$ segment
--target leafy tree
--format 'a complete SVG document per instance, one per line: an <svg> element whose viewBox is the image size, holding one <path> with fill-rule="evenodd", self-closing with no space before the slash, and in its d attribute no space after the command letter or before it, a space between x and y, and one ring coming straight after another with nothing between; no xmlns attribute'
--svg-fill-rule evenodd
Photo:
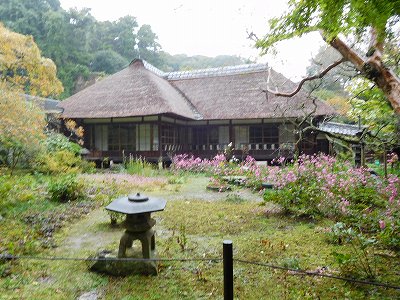
<svg viewBox="0 0 400 300"><path fill-rule="evenodd" d="M238 56L225 55L221 55L214 57L210 57L199 55L192 56L188 56L184 54L171 55L165 52L161 51L160 53L162 64L159 68L166 71L174 71L185 70L202 69L207 68L229 66L250 63L254 62L249 60Z"/></svg>
<svg viewBox="0 0 400 300"><path fill-rule="evenodd" d="M124 17L112 22L108 21L100 22L96 22L94 25L90 41L90 47L92 51L108 50L112 50L129 61L138 56L135 48L136 42L136 33L138 26L138 24L135 18L131 16L126 16Z"/></svg>
<svg viewBox="0 0 400 300"><path fill-rule="evenodd" d="M46 22L46 13L49 11L56 11L61 9L59 0L27 0L23 1L17 0L2 0L0 6L0 20L9 28L19 33L26 35L32 35L40 45L46 38L45 24Z"/></svg>
<svg viewBox="0 0 400 300"><path fill-rule="evenodd" d="M111 43L113 50L120 54L122 56L131 61L136 55L134 48L136 44L136 39L135 41L136 36L134 33L138 25L135 17L130 16L126 16L119 19L114 24L112 32L114 35L113 41Z"/></svg>
<svg viewBox="0 0 400 300"><path fill-rule="evenodd" d="M395 36L395 29L400 17L400 0L344 0L340 1L330 0L291 0L289 4L288 12L281 16L270 21L270 32L256 43L258 47L266 51L277 42L296 37L315 31L319 31L326 42L334 48L341 54L342 58L327 68L316 77L323 77L329 70L346 61L350 62L360 74L369 80L381 90L390 103L392 108L400 114L400 80L393 70L389 68L385 57L387 50L384 43ZM284 96L290 96L294 94L274 93ZM301 82L300 86L306 81L314 78L310 77ZM354 44L358 46L356 50L349 45Z"/></svg>
<svg viewBox="0 0 400 300"><path fill-rule="evenodd" d="M0 81L0 163L10 167L12 173L19 162L33 160L35 156L39 152L44 136L43 131L45 124L44 116L34 103L28 103L19 90L14 88L10 89L9 85L4 81Z"/></svg>
<svg viewBox="0 0 400 300"><path fill-rule="evenodd" d="M68 12L64 11L48 12L46 16L47 20L45 30L48 34L48 37L43 44L44 53L53 59L59 67L58 75L64 84L65 90L62 97L72 95L77 77L81 75L88 76L90 72L89 67L92 57L91 51L89 45L89 39L95 20L91 15L89 9L76 10L71 8Z"/></svg>
<svg viewBox="0 0 400 300"><path fill-rule="evenodd" d="M110 49L104 50L97 51L94 55L93 61L91 66L91 70L97 72L104 72L108 74L112 74L120 70L129 64L129 61L127 60L116 52Z"/></svg>
<svg viewBox="0 0 400 300"><path fill-rule="evenodd" d="M156 65L160 65L161 61L159 52L161 49L161 47L157 40L159 39L156 34L152 30L150 25L142 25L138 31L137 35L138 45L137 43L138 52L139 56L152 64Z"/></svg>
<svg viewBox="0 0 400 300"><path fill-rule="evenodd" d="M370 82L361 78L354 78L348 88L349 93L352 97L350 100L351 108L348 112L348 116L354 121L357 121L359 117L362 123L368 126L370 133L369 137L366 141L371 149L379 152L383 146L388 150L400 145L400 118L392 109L389 103L385 101L383 92L377 88Z"/></svg>
<svg viewBox="0 0 400 300"><path fill-rule="evenodd" d="M355 68L347 63L348 64L343 64L332 70L323 77L309 83L309 88L318 91L323 91L328 95L330 91L333 97L340 96L347 96L347 93L345 91L345 85L350 79L356 75L356 71ZM320 47L318 52L313 58L310 64L307 68L307 76L312 76L321 72L329 66L333 62L340 59L341 55L332 47L327 45Z"/></svg>
<svg viewBox="0 0 400 300"><path fill-rule="evenodd" d="M23 161L29 163L33 160L41 148L41 144L44 139L43 131L45 126L45 119L43 114L33 101L28 102L24 96L24 92L33 95L39 95L44 97L57 95L62 92L62 85L56 76L56 65L49 59L45 58L40 55L40 50L34 42L31 36L25 36L11 31L7 29L0 23L0 62L0 154L0 163L9 166L12 172L19 162Z"/></svg>
<svg viewBox="0 0 400 300"><path fill-rule="evenodd" d="M25 36L11 31L7 29L0 23L0 40L2 41L0 45L0 78L5 81L10 85L14 87L25 91L25 93L33 95L39 95L44 97L55 96L61 93L63 89L62 85L56 76L56 66L50 59L42 57L39 49L31 36Z"/></svg>

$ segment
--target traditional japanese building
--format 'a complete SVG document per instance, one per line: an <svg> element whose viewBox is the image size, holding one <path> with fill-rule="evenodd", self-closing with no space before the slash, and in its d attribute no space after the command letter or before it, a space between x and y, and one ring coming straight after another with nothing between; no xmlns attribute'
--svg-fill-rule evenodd
<svg viewBox="0 0 400 300"><path fill-rule="evenodd" d="M308 116L313 116L316 122L326 116L334 113L333 109L321 101L311 98L301 92L290 98L282 97L266 92L267 87L290 91L297 87L294 83L272 70L265 64L254 64L189 71L164 73L143 60L135 59L127 68L98 82L63 101L58 106L63 109L62 117L76 120L85 130L85 146L90 152L88 158L93 160L107 158L117 161L121 160L123 155L143 156L150 160L167 159L171 154L188 153L203 157L210 157L222 151L232 142L238 156L245 152L260 160L269 160L280 155L292 153L295 144L304 152L308 153L322 151L327 151L328 144L323 135L311 134L298 143L295 129L299 121Z"/></svg>

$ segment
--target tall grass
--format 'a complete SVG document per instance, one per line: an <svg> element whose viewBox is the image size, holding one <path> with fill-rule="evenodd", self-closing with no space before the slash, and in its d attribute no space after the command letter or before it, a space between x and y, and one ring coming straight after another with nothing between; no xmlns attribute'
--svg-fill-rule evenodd
<svg viewBox="0 0 400 300"><path fill-rule="evenodd" d="M141 156L137 157L133 157L131 154L128 159L125 163L125 167L128 173L130 174L134 174L143 176L150 177L158 175L157 169L150 162L146 161L144 157Z"/></svg>

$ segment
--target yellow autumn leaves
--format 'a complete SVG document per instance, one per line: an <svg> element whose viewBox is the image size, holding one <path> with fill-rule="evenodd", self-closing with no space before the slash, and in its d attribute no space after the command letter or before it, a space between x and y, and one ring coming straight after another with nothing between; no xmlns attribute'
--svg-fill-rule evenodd
<svg viewBox="0 0 400 300"><path fill-rule="evenodd" d="M11 31L6 28L0 22L0 164L5 164L13 169L19 161L23 160L27 162L32 161L34 155L38 152L41 147L41 142L45 139L44 131L46 123L44 114L36 104L35 101L27 101L26 94L34 96L51 97L59 95L63 90L62 84L58 79L56 75L56 67L52 60L42 57L39 49L31 36L25 36Z"/></svg>
<svg viewBox="0 0 400 300"><path fill-rule="evenodd" d="M56 67L52 60L42 57L39 49L32 37L19 34L11 31L6 28L0 22L0 78L11 86L31 95L38 95L43 97L56 96L60 94L63 90L62 84L58 79L56 75Z"/></svg>
<svg viewBox="0 0 400 300"><path fill-rule="evenodd" d="M44 129L46 124L44 115L34 103L26 101L25 97L21 94L14 90L7 88L5 82L0 82L0 144L3 144L3 147L10 148L16 147L18 148L25 147L33 149L38 147L40 142L44 137Z"/></svg>

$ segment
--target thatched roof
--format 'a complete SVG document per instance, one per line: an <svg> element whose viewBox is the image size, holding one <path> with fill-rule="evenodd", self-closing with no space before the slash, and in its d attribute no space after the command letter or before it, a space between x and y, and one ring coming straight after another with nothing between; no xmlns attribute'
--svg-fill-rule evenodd
<svg viewBox="0 0 400 300"><path fill-rule="evenodd" d="M192 110L190 104L175 88L170 85L168 81L145 68L141 60L135 60L126 68L116 73L73 95L67 99L61 102L59 106L64 109L63 116L70 118L99 118L122 117L141 116L162 114L169 113L176 114L191 119L196 119L196 112Z"/></svg>
<svg viewBox="0 0 400 300"><path fill-rule="evenodd" d="M264 91L267 86L284 90L291 91L296 85L278 73L271 70L264 64L256 64L189 71L164 73L146 62L139 60L134 60L129 67L115 74L104 79L63 101L58 105L64 109L63 116L71 118L98 118L121 117L151 115L169 113L192 119L202 119L206 120L219 119L281 118L301 117L315 110L314 115L328 115L334 112L332 108L318 100L314 102L301 92L292 98L277 97Z"/></svg>
<svg viewBox="0 0 400 300"><path fill-rule="evenodd" d="M304 93L300 93L291 98L279 97L266 92L267 86L268 75L273 78L279 90L291 91L295 88L294 84L280 74L273 71L269 75L266 69L253 72L249 72L241 74L213 76L190 79L170 80L171 84L181 91L193 104L205 119L231 119L254 118L268 118L299 117L304 116L309 113L315 108L315 115L320 115L331 114L332 111L330 107L319 101L314 105L312 100L307 97ZM270 88L273 84L269 83Z"/></svg>

